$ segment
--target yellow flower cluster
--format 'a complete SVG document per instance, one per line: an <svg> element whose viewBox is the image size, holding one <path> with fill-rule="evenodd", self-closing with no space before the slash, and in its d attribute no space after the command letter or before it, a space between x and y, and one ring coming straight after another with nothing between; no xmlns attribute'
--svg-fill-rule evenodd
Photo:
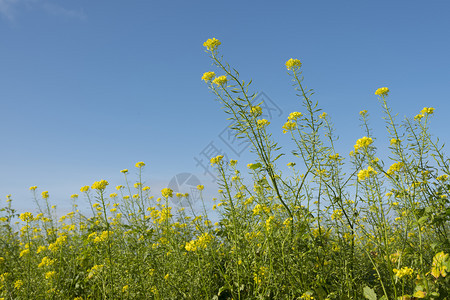
<svg viewBox="0 0 450 300"><path fill-rule="evenodd" d="M220 44L221 46L221 42L218 39L214 38L210 39L209 39L205 42L204 42L203 46L207 48L207 50L213 51L217 49Z"/></svg>
<svg viewBox="0 0 450 300"><path fill-rule="evenodd" d="M54 243L49 244L48 249L53 252L57 251L60 247L61 246L65 244L67 240L67 236L63 235L63 236L58 237Z"/></svg>
<svg viewBox="0 0 450 300"><path fill-rule="evenodd" d="M367 114L367 110L363 110L358 113L362 116L365 116Z"/></svg>
<svg viewBox="0 0 450 300"><path fill-rule="evenodd" d="M343 213L342 210L338 209L334 210L331 216L331 218L332 220L339 219L341 218Z"/></svg>
<svg viewBox="0 0 450 300"><path fill-rule="evenodd" d="M251 114L256 117L260 116L261 114L262 116L262 108L259 106L253 106L251 109Z"/></svg>
<svg viewBox="0 0 450 300"><path fill-rule="evenodd" d="M88 271L88 279L90 279L94 276L99 273L103 270L104 265L95 265L89 270Z"/></svg>
<svg viewBox="0 0 450 300"><path fill-rule="evenodd" d="M136 168L141 168L146 165L145 164L144 162L137 162L135 165Z"/></svg>
<svg viewBox="0 0 450 300"><path fill-rule="evenodd" d="M299 59L295 59L291 58L285 64L287 69L290 70L295 70L301 67L302 64Z"/></svg>
<svg viewBox="0 0 450 300"><path fill-rule="evenodd" d="M197 190L201 191L204 190L204 186L202 185L198 185L197 188Z"/></svg>
<svg viewBox="0 0 450 300"><path fill-rule="evenodd" d="M32 186L28 189L32 191L33 191L37 189L37 186Z"/></svg>
<svg viewBox="0 0 450 300"><path fill-rule="evenodd" d="M88 191L90 187L88 186L84 186L80 188L80 192L87 192Z"/></svg>
<svg viewBox="0 0 450 300"><path fill-rule="evenodd" d="M259 119L261 120L257 120L257 127L259 128L263 128L269 125L271 123L268 120L264 119Z"/></svg>
<svg viewBox="0 0 450 300"><path fill-rule="evenodd" d="M108 184L109 186L109 183L105 180L102 180L94 182L92 186L91 187L92 189L103 190L105 189Z"/></svg>
<svg viewBox="0 0 450 300"><path fill-rule="evenodd" d="M163 197L168 198L173 197L173 190L169 188L165 188L161 190L161 193Z"/></svg>
<svg viewBox="0 0 450 300"><path fill-rule="evenodd" d="M227 77L224 75L216 77L213 81L213 83L219 86L221 86L227 83Z"/></svg>
<svg viewBox="0 0 450 300"><path fill-rule="evenodd" d="M55 263L56 259L51 259L48 257L43 257L41 261L42 262L38 264L38 268L49 266L53 265Z"/></svg>
<svg viewBox="0 0 450 300"><path fill-rule="evenodd" d="M377 172L370 166L367 167L369 168L362 170L360 170L357 175L359 181L363 181L368 178L377 174Z"/></svg>
<svg viewBox="0 0 450 300"><path fill-rule="evenodd" d="M288 118L289 122L291 120L296 120L302 116L302 113L300 112L293 112L289 114Z"/></svg>
<svg viewBox="0 0 450 300"><path fill-rule="evenodd" d="M428 114L428 115L433 114L435 109L431 107L427 108L429 107L425 107L419 112L423 115Z"/></svg>
<svg viewBox="0 0 450 300"><path fill-rule="evenodd" d="M202 77L201 79L205 81L206 82L212 81L211 80L214 76L215 78L215 73L213 72L205 72Z"/></svg>
<svg viewBox="0 0 450 300"><path fill-rule="evenodd" d="M403 162L399 162L392 164L389 168L386 173L390 175L393 175L394 173L399 171L405 166Z"/></svg>
<svg viewBox="0 0 450 300"><path fill-rule="evenodd" d="M444 174L442 175L437 177L436 179L440 181L446 181L448 179L448 175Z"/></svg>
<svg viewBox="0 0 450 300"><path fill-rule="evenodd" d="M283 130L283 133L287 133L285 132L290 131L296 128L297 126L297 124L293 121L291 120L287 122L282 126Z"/></svg>
<svg viewBox="0 0 450 300"><path fill-rule="evenodd" d="M24 222L29 222L33 221L33 217L32 213L28 212L26 212L21 214L20 214L19 218Z"/></svg>
<svg viewBox="0 0 450 300"><path fill-rule="evenodd" d="M387 96L389 92L389 88L385 87L381 87L383 88L380 88L375 91L375 95L384 96L384 95Z"/></svg>
<svg viewBox="0 0 450 300"><path fill-rule="evenodd" d="M408 267L404 267L399 270L397 269L393 269L393 271L395 275L397 278L401 278L407 276L408 276L412 277L413 271L414 273L413 269L412 269Z"/></svg>
<svg viewBox="0 0 450 300"><path fill-rule="evenodd" d="M210 159L211 166L216 165L214 164L219 164L222 160L223 159L223 155L219 155Z"/></svg>
<svg viewBox="0 0 450 300"><path fill-rule="evenodd" d="M41 194L42 198L44 199L48 199L49 198L49 194L48 191L43 191Z"/></svg>
<svg viewBox="0 0 450 300"><path fill-rule="evenodd" d="M358 150L362 148L366 148L373 143L373 142L372 138L364 136L363 138L358 139L355 145L354 144L355 153L358 153Z"/></svg>
<svg viewBox="0 0 450 300"><path fill-rule="evenodd" d="M393 138L390 140L390 144L392 145L396 145L400 143L400 140L395 138Z"/></svg>
<svg viewBox="0 0 450 300"><path fill-rule="evenodd" d="M204 233L196 239L189 241L191 242L186 243L185 248L188 251L196 251L200 249L206 249L208 244L214 239L214 236L206 232Z"/></svg>
<svg viewBox="0 0 450 300"><path fill-rule="evenodd" d="M265 213L267 214L270 213L270 208L266 206L258 204L257 203L253 209L253 214L255 215L259 215L264 212Z"/></svg>

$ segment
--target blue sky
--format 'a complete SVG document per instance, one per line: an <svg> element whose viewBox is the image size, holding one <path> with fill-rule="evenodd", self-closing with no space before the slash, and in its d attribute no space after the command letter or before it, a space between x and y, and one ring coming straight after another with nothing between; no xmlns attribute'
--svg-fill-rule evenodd
<svg viewBox="0 0 450 300"><path fill-rule="evenodd" d="M187 172L196 175L212 196L216 187L195 161L211 142L232 158L241 160L243 167L253 158L247 155L237 155L224 144L219 135L227 126L226 115L200 78L205 71L214 70L202 44L208 38L216 37L222 41L221 52L229 63L239 70L244 80L254 79L253 90L264 93L279 108L281 116L274 116L270 129L288 154L293 148L288 137L282 135L281 127L290 111L302 110L284 66L285 61L292 57L302 59L306 86L315 90L321 107L331 116L340 139L338 146L345 154L351 150L355 140L363 134L359 127L358 111L367 109L380 144L385 133L380 107L374 92L377 87L388 86L391 91L389 99L393 109L400 117L416 115L424 106L436 107L431 132L447 143L450 139L446 114L450 109L448 89L450 82L450 1L226 1L104 1L0 0L0 112L1 153L0 158L0 196L12 194L16 207L22 210L33 206L29 186L37 185L40 191L49 190L52 202L63 208L69 206L68 198L82 186L101 179L109 180L113 186L122 183L120 169L129 168L134 181L134 164L138 161L146 162L144 177L157 194L178 173Z"/></svg>

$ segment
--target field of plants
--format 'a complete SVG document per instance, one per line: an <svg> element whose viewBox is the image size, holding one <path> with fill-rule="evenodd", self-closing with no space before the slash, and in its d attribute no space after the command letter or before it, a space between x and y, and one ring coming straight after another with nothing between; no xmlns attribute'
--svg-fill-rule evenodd
<svg viewBox="0 0 450 300"><path fill-rule="evenodd" d="M170 206L171 197L189 198L189 194L176 194L168 187L157 193L143 183L144 162L136 162L137 178L131 178L127 169L122 170L125 179L123 185L112 187L104 179L82 187L79 194L72 195L73 211L58 218L49 192L30 186L38 213L18 212L13 208L13 196L7 196L7 203L0 213L0 299L272 299L450 299L450 201L450 161L444 154L442 144L430 134L429 125L435 108L425 106L415 117L400 119L390 110L387 86L375 89L374 101L379 100L390 142L388 149L380 149L369 125L369 111L360 111L360 120L364 131L347 153L336 153L335 146L337 139L329 115L321 110L310 89L303 83L302 64L298 59L287 60L286 67L301 103L297 112L291 112L282 128L275 128L264 118L261 105L252 101L257 95L251 91L251 82L245 82L220 54L220 41L214 38L203 43L216 70L204 73L202 79L216 97L231 120L237 137L250 140L256 160L252 162L225 161L221 155L210 159L219 177L219 187L213 208L220 216L218 222L213 222L205 210L200 215L187 208L176 209ZM293 144L281 147L270 134L275 131L290 135ZM85 199L90 203L89 215L78 211L78 204ZM290 161L287 171L280 172L281 157ZM387 153L390 159L384 161L379 156ZM204 187L198 185L200 195Z"/></svg>

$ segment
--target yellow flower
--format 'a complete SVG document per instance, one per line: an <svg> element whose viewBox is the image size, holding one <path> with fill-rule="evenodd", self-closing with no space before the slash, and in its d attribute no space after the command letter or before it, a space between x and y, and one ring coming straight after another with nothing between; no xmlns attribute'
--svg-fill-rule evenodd
<svg viewBox="0 0 450 300"><path fill-rule="evenodd" d="M390 140L390 144L392 145L396 145L401 142L400 141L399 139L398 139L393 138Z"/></svg>
<svg viewBox="0 0 450 300"><path fill-rule="evenodd" d="M289 121L294 120L296 120L302 116L302 113L300 112L293 112L289 114L288 119Z"/></svg>
<svg viewBox="0 0 450 300"><path fill-rule="evenodd" d="M41 194L42 198L44 199L48 199L49 198L49 194L48 191L43 191Z"/></svg>
<svg viewBox="0 0 450 300"><path fill-rule="evenodd" d="M215 78L215 73L213 72L205 72L202 77L201 79L205 81L206 82L212 81L211 80L214 76Z"/></svg>
<svg viewBox="0 0 450 300"><path fill-rule="evenodd" d="M145 164L144 162L137 162L135 165L136 168L141 168L146 165Z"/></svg>
<svg viewBox="0 0 450 300"><path fill-rule="evenodd" d="M297 126L297 124L296 123L292 121L290 121L286 122L282 127L283 129L283 133L287 133L285 132L290 131L296 128Z"/></svg>
<svg viewBox="0 0 450 300"><path fill-rule="evenodd" d="M126 174L128 173L128 169L124 169L120 171L121 173Z"/></svg>
<svg viewBox="0 0 450 300"><path fill-rule="evenodd" d="M253 106L250 111L253 116L257 117L261 115L262 113L262 108L259 106Z"/></svg>
<svg viewBox="0 0 450 300"><path fill-rule="evenodd" d="M111 193L110 196L110 198L114 198L118 196L118 194L116 193Z"/></svg>
<svg viewBox="0 0 450 300"><path fill-rule="evenodd" d="M399 270L397 269L393 269L393 271L395 275L397 278L401 278L405 276L409 276L412 277L413 271L414 273L413 269L412 269L408 267L404 267Z"/></svg>
<svg viewBox="0 0 450 300"><path fill-rule="evenodd" d="M214 38L210 39L209 38L206 42L202 45L208 49L206 50L215 51L221 43L218 39Z"/></svg>
<svg viewBox="0 0 450 300"><path fill-rule="evenodd" d="M169 188L165 188L161 190L161 193L163 197L168 198L173 197L173 190Z"/></svg>
<svg viewBox="0 0 450 300"><path fill-rule="evenodd" d="M221 86L227 83L227 78L224 74L223 76L216 77L213 81L213 83L219 86L219 85Z"/></svg>
<svg viewBox="0 0 450 300"><path fill-rule="evenodd" d="M71 197L73 199L75 199L79 197L79 195L77 194L72 194Z"/></svg>
<svg viewBox="0 0 450 300"><path fill-rule="evenodd" d="M238 161L236 160L230 160L230 165L232 166L236 165Z"/></svg>
<svg viewBox="0 0 450 300"><path fill-rule="evenodd" d="M423 114L419 114L415 116L414 119L415 121L419 121L425 116Z"/></svg>
<svg viewBox="0 0 450 300"><path fill-rule="evenodd" d="M291 58L285 64L288 70L295 70L301 67L302 64L299 59L295 59Z"/></svg>
<svg viewBox="0 0 450 300"><path fill-rule="evenodd" d="M327 115L327 114L328 113L324 112L320 115L319 116L320 119L324 119Z"/></svg>
<svg viewBox="0 0 450 300"><path fill-rule="evenodd" d="M364 136L363 138L357 140L356 144L354 145L355 153L358 153L358 150L362 148L366 148L373 143L373 142L372 138Z"/></svg>
<svg viewBox="0 0 450 300"><path fill-rule="evenodd" d="M257 120L257 127L259 128L263 128L269 125L271 123L268 120L264 119L259 119L261 120Z"/></svg>
<svg viewBox="0 0 450 300"><path fill-rule="evenodd" d="M120 191L120 190L124 188L125 187L121 185L117 185L119 186L116 186L116 190Z"/></svg>
<svg viewBox="0 0 450 300"><path fill-rule="evenodd" d="M80 192L87 192L88 191L90 187L88 186L84 186L80 188Z"/></svg>
<svg viewBox="0 0 450 300"><path fill-rule="evenodd" d="M436 179L440 181L446 181L448 179L448 175L444 174L442 175L437 177Z"/></svg>
<svg viewBox="0 0 450 300"><path fill-rule="evenodd" d="M91 188L94 189L100 190L104 190L109 183L105 180L102 180L94 182Z"/></svg>
<svg viewBox="0 0 450 300"><path fill-rule="evenodd" d="M286 165L289 167L294 167L296 164L297 163L291 162Z"/></svg>
<svg viewBox="0 0 450 300"><path fill-rule="evenodd" d="M423 115L428 114L428 115L433 114L435 109L431 107L430 108L426 107L425 107L419 112Z"/></svg>
<svg viewBox="0 0 450 300"><path fill-rule="evenodd" d="M123 285L122 292L126 292L128 290L129 286L130 285L125 285L124 287Z"/></svg>
<svg viewBox="0 0 450 300"><path fill-rule="evenodd" d="M392 175L396 172L398 172L404 167L404 163L402 162L399 162L392 164L386 172L387 174Z"/></svg>
<svg viewBox="0 0 450 300"><path fill-rule="evenodd" d="M362 116L365 116L367 114L367 110L363 110L358 113Z"/></svg>
<svg viewBox="0 0 450 300"><path fill-rule="evenodd" d="M222 161L223 157L223 155L218 155L218 156L211 158L210 162L211 164L212 167L214 164L218 164Z"/></svg>
<svg viewBox="0 0 450 300"><path fill-rule="evenodd" d="M53 265L55 263L56 259L51 259L48 257L43 257L41 261L42 262L38 264L38 268L49 266Z"/></svg>
<svg viewBox="0 0 450 300"><path fill-rule="evenodd" d="M370 166L367 167L369 168L362 170L360 170L357 175L359 181L362 181L372 176L377 174L377 172Z"/></svg>
<svg viewBox="0 0 450 300"><path fill-rule="evenodd" d="M17 280L16 282L15 280L14 287L16 289L20 289L22 287L23 283L23 281L21 280Z"/></svg>
<svg viewBox="0 0 450 300"><path fill-rule="evenodd" d="M33 217L32 213L28 212L27 212L20 214L19 218L23 221L25 222L29 222L33 221Z"/></svg>
<svg viewBox="0 0 450 300"><path fill-rule="evenodd" d="M202 185L198 185L197 188L197 190L202 191L204 188L204 186Z"/></svg>
<svg viewBox="0 0 450 300"><path fill-rule="evenodd" d="M37 186L32 186L28 189L32 191L33 191L37 189Z"/></svg>
<svg viewBox="0 0 450 300"><path fill-rule="evenodd" d="M383 96L387 96L389 92L389 88L385 87L383 87L378 89L377 89L375 93L375 95Z"/></svg>
<svg viewBox="0 0 450 300"><path fill-rule="evenodd" d="M46 273L45 276L46 279L52 279L56 274L56 272L54 271L50 271Z"/></svg>

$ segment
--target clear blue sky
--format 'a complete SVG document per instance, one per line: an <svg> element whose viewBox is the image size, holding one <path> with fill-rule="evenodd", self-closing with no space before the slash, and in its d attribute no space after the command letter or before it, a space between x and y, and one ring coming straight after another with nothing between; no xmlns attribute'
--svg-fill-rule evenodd
<svg viewBox="0 0 450 300"><path fill-rule="evenodd" d="M337 133L341 138L339 146L346 155L351 150L355 140L362 135L358 120L358 111L368 109L376 135L382 137L384 133L380 107L374 94L376 88L386 86L390 88L390 103L399 117L416 115L424 106L436 107L431 131L446 142L450 141L448 126L450 71L450 1L123 1L108 1L0 0L0 196L12 194L18 209L26 209L33 206L29 186L38 185L40 191L49 190L52 203L67 207L70 195L97 180L106 179L114 186L121 183L120 169L129 168L134 178L134 164L138 161L146 161L144 176L150 186L158 193L176 173L187 172L195 174L207 188L213 191L215 187L194 160L211 141L232 158L241 159L244 168L250 157L236 155L222 143L218 135L227 125L226 116L200 78L205 71L214 70L202 45L206 39L216 37L222 41L221 52L232 66L237 68L245 80L252 78L254 91L262 91L282 110L282 117L273 117L270 129L285 147L284 152L289 153L293 147L280 131L289 112L301 110L283 64L291 57L302 59L306 85L315 90L321 107L332 117Z"/></svg>

